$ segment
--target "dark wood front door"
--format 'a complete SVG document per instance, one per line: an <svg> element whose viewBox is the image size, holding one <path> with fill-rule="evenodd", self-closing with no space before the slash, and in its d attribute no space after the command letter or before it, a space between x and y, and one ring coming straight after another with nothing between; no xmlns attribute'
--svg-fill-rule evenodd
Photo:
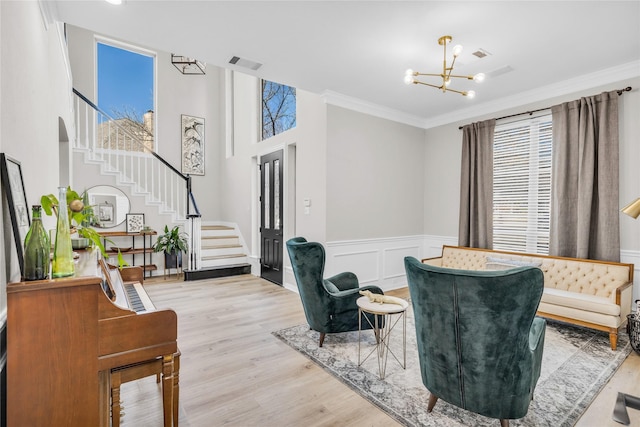
<svg viewBox="0 0 640 427"><path fill-rule="evenodd" d="M283 276L282 272L283 260L283 169L282 157L284 152L280 150L261 157L261 277L282 286Z"/></svg>

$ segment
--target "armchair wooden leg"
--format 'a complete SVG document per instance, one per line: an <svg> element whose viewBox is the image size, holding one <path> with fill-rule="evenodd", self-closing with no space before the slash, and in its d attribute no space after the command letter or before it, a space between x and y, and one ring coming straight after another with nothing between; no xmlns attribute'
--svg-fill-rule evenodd
<svg viewBox="0 0 640 427"><path fill-rule="evenodd" d="M435 405L438 399L438 397L432 393L430 393L427 410L428 413L430 413Z"/></svg>
<svg viewBox="0 0 640 427"><path fill-rule="evenodd" d="M509 420L507 419L500 419L500 423L501 427L509 427Z"/></svg>
<svg viewBox="0 0 640 427"><path fill-rule="evenodd" d="M322 347L323 345L323 344L325 337L326 334L324 333L320 333L319 342L319 347Z"/></svg>

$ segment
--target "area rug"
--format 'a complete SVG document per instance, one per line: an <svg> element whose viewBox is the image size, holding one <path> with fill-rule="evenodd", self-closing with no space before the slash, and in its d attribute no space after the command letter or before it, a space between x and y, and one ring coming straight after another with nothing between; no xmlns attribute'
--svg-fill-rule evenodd
<svg viewBox="0 0 640 427"><path fill-rule="evenodd" d="M445 426L449 427L478 426L496 427L499 421L465 411L440 399L431 413L426 412L429 393L422 383L416 347L415 331L411 307L407 319L407 365L406 370L390 355L387 363L385 380L379 378L378 364L375 352L358 368L358 332L327 334L323 347L318 347L318 333L310 330L306 324L275 331L273 334L335 376L400 423L407 426ZM548 427L573 426L595 397L612 376L631 350L627 334L623 333L619 335L617 352L610 349L608 334L553 321L547 321L547 325L541 375L527 415L521 419L511 421L511 426ZM402 331L400 322L392 333L390 347L402 361ZM374 333L370 330L361 334L361 352L363 358L375 347Z"/></svg>

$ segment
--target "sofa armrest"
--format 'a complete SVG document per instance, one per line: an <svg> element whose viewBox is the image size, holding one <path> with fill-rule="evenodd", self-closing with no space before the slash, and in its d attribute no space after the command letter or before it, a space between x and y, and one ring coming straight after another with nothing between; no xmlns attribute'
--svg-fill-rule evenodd
<svg viewBox="0 0 640 427"><path fill-rule="evenodd" d="M436 266L442 266L442 257L436 257L432 258L425 258L421 260L422 263L431 265Z"/></svg>
<svg viewBox="0 0 640 427"><path fill-rule="evenodd" d="M631 313L632 306L633 292L633 282L629 281L616 289L615 297L616 299L615 303L620 306L621 314L620 314L622 323L627 319L627 315Z"/></svg>

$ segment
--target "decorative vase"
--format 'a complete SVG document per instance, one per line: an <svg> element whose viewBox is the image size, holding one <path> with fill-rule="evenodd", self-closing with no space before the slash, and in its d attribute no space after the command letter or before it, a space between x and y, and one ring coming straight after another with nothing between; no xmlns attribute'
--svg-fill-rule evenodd
<svg viewBox="0 0 640 427"><path fill-rule="evenodd" d="M48 236L43 226L41 218L41 205L32 205L32 217L33 221L25 239L24 266L24 280L28 281L35 280L43 280L48 278L50 262L50 244Z"/></svg>
<svg viewBox="0 0 640 427"><path fill-rule="evenodd" d="M73 275L75 271L71 238L68 210L66 199L66 187L59 187L57 222L56 235L53 260L52 265L52 277L56 278L61 277L65 277Z"/></svg>

